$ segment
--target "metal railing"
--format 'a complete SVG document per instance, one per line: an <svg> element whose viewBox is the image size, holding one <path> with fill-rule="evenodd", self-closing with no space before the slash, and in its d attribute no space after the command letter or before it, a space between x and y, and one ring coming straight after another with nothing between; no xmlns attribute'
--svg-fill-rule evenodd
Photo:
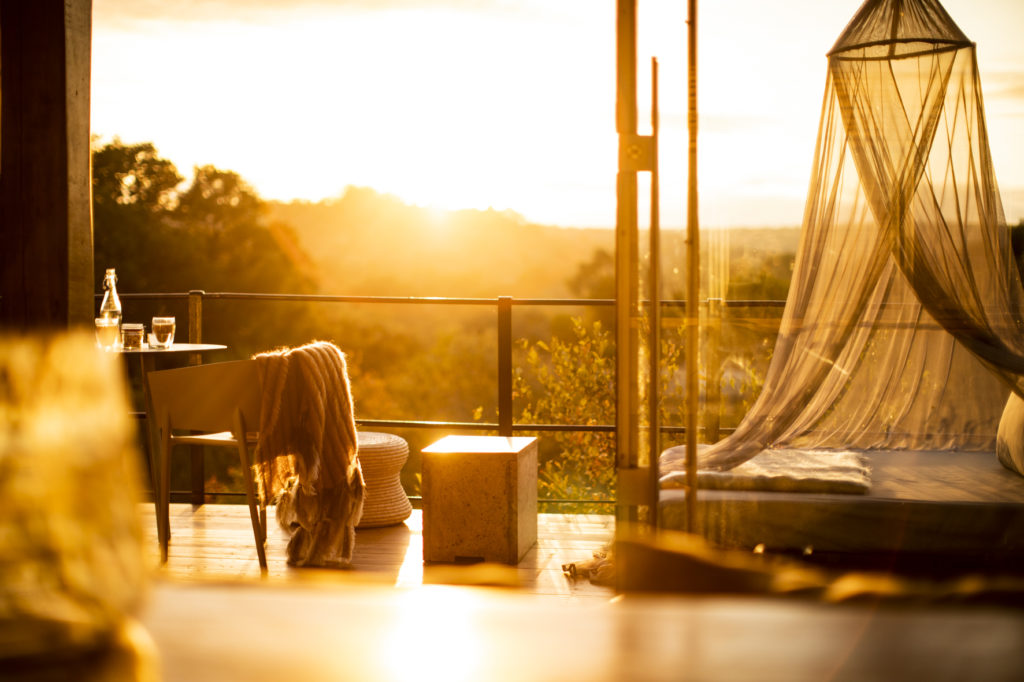
<svg viewBox="0 0 1024 682"><path fill-rule="evenodd" d="M512 311L516 307L614 307L614 299L586 299L516 298L509 296L484 298L361 296L220 292L193 290L186 293L121 293L122 300L179 301L187 303L188 343L203 343L203 309L205 301L263 301L332 304L385 304L495 307L497 338L497 422L435 421L398 419L356 418L357 424L376 428L397 428L494 431L503 436L511 436L518 432L590 432L615 433L615 424L554 424L516 423L514 419L513 392L513 356ZM720 330L724 308L782 308L786 302L774 300L734 300L708 299L700 303L708 312L708 329L714 334ZM733 429L721 428L717 419L712 418L704 429L706 437L712 442ZM193 474L191 497L193 503L201 503L204 495L202 476ZM614 503L614 500L548 500L544 503L562 504L585 503ZM718 382L709 382L708 402L719 401ZM684 426L661 426L660 431L665 434L685 434ZM686 301L668 300L661 303L663 308L685 308ZM193 454L193 471L202 467L201 457Z"/></svg>

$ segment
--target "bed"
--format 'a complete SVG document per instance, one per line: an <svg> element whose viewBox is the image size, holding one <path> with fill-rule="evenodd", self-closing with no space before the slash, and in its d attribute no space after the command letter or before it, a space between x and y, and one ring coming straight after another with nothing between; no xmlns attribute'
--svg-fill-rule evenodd
<svg viewBox="0 0 1024 682"><path fill-rule="evenodd" d="M1002 467L993 453L980 452L875 450L865 452L871 471L871 486L866 494L818 494L762 491L702 490L698 493L698 530L713 544L721 547L797 553L829 562L861 566L900 565L930 570L1024 570L1024 536L1024 478ZM661 490L659 506L659 526L670 529L685 528L685 490Z"/></svg>

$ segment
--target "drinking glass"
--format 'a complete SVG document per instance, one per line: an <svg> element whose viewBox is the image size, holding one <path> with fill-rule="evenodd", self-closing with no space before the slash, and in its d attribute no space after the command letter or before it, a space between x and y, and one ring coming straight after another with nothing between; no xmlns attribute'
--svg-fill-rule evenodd
<svg viewBox="0 0 1024 682"><path fill-rule="evenodd" d="M175 317L153 317L152 320L151 332L149 336L149 347L162 349L171 347L173 343L175 331Z"/></svg>
<svg viewBox="0 0 1024 682"><path fill-rule="evenodd" d="M112 350L116 347L120 337L119 326L119 321L115 318L110 318L103 317L99 318L95 318L96 340L98 346L104 350Z"/></svg>
<svg viewBox="0 0 1024 682"><path fill-rule="evenodd" d="M122 346L124 350L134 350L141 349L144 335L144 325L139 323L125 323L121 325L122 339Z"/></svg>

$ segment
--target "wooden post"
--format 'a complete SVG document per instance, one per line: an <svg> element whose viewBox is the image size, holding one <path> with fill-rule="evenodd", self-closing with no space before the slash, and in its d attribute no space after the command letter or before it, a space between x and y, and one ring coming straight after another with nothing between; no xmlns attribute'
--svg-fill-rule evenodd
<svg viewBox="0 0 1024 682"><path fill-rule="evenodd" d="M661 392L661 328L662 324L661 305L660 218L660 180L658 162L659 111L658 92L658 61L652 57L651 64L652 94L651 101L651 124L652 128L649 248L649 290L650 308L649 312L650 332L648 356L649 361L648 412L649 437L648 486L647 494L649 506L647 523L655 529L658 523L658 507L660 484L659 460L661 451L661 421L660 414Z"/></svg>
<svg viewBox="0 0 1024 682"><path fill-rule="evenodd" d="M638 289L637 178L635 168L629 166L630 158L637 155L628 153L636 144L637 119L636 48L636 0L617 0L617 83L616 126L620 141L619 168L617 178L616 261L616 346L617 350L616 373L616 463L619 473L617 521L637 521L637 508L629 503L624 474L637 469L639 445L638 415L639 409L638 378Z"/></svg>
<svg viewBox="0 0 1024 682"><path fill-rule="evenodd" d="M686 431L687 531L695 532L697 528L697 460L696 456L699 400L698 360L699 356L699 290L700 274L697 165L697 0L688 0L688 160L687 267L688 279L686 309Z"/></svg>
<svg viewBox="0 0 1024 682"><path fill-rule="evenodd" d="M0 63L2 67L2 94L0 98L0 245L0 326L17 331L90 324L94 316L93 247L91 218L90 121L91 0L0 0Z"/></svg>

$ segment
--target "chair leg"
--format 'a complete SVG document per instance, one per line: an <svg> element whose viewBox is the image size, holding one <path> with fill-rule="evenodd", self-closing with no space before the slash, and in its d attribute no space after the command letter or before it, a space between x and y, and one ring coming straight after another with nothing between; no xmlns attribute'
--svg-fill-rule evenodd
<svg viewBox="0 0 1024 682"><path fill-rule="evenodd" d="M247 447L244 421L239 413L236 413L236 439L243 472L244 485L252 523L258 558L262 573L267 573L268 569L265 546L266 538L265 508L262 504L258 504L252 468L252 464Z"/></svg>
<svg viewBox="0 0 1024 682"><path fill-rule="evenodd" d="M169 491L171 443L169 433L169 424L164 424L162 428L162 436L160 440L158 469L157 514L158 537L160 543L161 563L166 563L168 559L169 541L170 534L169 523Z"/></svg>
<svg viewBox="0 0 1024 682"><path fill-rule="evenodd" d="M246 452L243 463L247 500L250 512L259 563L262 572L266 573L268 569L265 546L266 538L265 510L259 508L256 499L255 487L251 470ZM244 444L240 448L245 449Z"/></svg>

